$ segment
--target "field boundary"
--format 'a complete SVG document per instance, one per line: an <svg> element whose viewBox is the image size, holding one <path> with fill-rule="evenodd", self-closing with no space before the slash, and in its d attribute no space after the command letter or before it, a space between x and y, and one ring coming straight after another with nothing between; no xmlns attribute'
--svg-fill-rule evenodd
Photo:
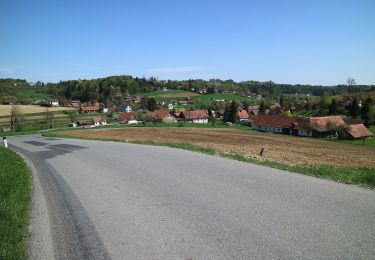
<svg viewBox="0 0 375 260"><path fill-rule="evenodd" d="M320 178L347 184L353 184L368 188L375 189L375 172L373 168L368 168L364 167L360 168L339 168L324 166L311 166L291 165L284 163L268 160L260 160L256 158L245 157L245 156L235 153L225 153L217 152L213 147L205 147L193 144L185 143L163 142L157 142L149 140L137 140L133 141L121 140L110 138L77 137L73 137L68 135L53 133L44 133L43 136L50 137L56 137L91 140L104 141L110 141L130 143L144 145L163 146L180 149L212 155L249 163L265 166L273 168Z"/></svg>

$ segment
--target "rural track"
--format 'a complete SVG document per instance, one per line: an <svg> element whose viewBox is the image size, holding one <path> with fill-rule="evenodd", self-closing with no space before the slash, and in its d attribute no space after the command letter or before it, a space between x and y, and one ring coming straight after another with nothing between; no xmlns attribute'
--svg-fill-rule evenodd
<svg viewBox="0 0 375 260"><path fill-rule="evenodd" d="M8 138L10 147L26 158L33 170L33 207L30 242L30 259L256 259L375 259L375 190L357 187L218 157L176 149L123 143L53 138L32 135Z"/></svg>

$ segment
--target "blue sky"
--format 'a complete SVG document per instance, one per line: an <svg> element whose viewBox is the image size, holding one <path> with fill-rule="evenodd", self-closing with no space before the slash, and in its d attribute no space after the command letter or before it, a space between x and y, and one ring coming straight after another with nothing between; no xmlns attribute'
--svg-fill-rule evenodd
<svg viewBox="0 0 375 260"><path fill-rule="evenodd" d="M375 1L316 0L282 1L260 0L236 1L186 0L174 1L170 0L88 1L38 1L0 0L0 77L22 78L32 81L56 82L60 80L97 78L113 75L154 76L160 79L218 78L222 79L272 81L280 83L290 83L334 85L345 83L348 76L354 78L358 84L375 84Z"/></svg>

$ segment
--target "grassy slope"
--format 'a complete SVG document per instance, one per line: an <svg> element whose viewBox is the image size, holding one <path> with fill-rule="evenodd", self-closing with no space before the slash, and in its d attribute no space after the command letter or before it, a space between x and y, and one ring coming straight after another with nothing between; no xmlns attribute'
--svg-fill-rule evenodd
<svg viewBox="0 0 375 260"><path fill-rule="evenodd" d="M156 142L148 140L138 140L131 143L161 146L165 146L200 152L212 155L216 155L232 159L266 166L274 168L317 177L336 181L349 184L356 184L370 188L375 188L375 173L374 169L368 168L336 168L324 166L310 166L290 165L278 162L265 160L264 161L258 160L233 153L220 153L211 147L204 147L187 143ZM53 137L63 137L72 138L68 135L64 135L64 132L57 134L53 132L50 132L43 135ZM89 139L107 141L118 141L123 142L123 140L108 138L102 137L104 138L85 138Z"/></svg>
<svg viewBox="0 0 375 260"><path fill-rule="evenodd" d="M29 207L31 198L30 191L30 175L29 170L21 157L11 150L0 147L0 259L26 259L26 251L25 238L27 234L29 215Z"/></svg>
<svg viewBox="0 0 375 260"><path fill-rule="evenodd" d="M211 98L221 99L228 100L235 100L239 102L241 102L250 98L245 97L242 97L238 95L234 94L228 94L214 93L216 94L199 95L201 96L192 97L195 99L200 99L205 103L209 103L211 100Z"/></svg>

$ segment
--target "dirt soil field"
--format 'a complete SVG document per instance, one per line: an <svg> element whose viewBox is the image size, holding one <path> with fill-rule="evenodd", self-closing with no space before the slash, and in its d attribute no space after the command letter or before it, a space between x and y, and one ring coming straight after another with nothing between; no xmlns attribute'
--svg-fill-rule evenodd
<svg viewBox="0 0 375 260"><path fill-rule="evenodd" d="M19 108L20 106L21 111L23 114L38 113L45 112L47 107L43 107L38 105L18 105ZM12 106L10 105L0 105L0 116L6 116L10 115L10 113ZM60 107L50 107L49 110L52 111L59 111L70 110L74 108Z"/></svg>
<svg viewBox="0 0 375 260"><path fill-rule="evenodd" d="M286 163L294 165L321 165L337 167L366 167L375 168L375 149L372 147L356 145L335 143L315 139L287 136L278 134L262 133L250 131L248 132L234 129L196 128L123 128L121 129L106 129L83 131L75 131L56 133L66 136L89 138L105 138L123 141L150 140L157 142L165 142L188 143L194 144L206 147L212 147L220 152L241 154L245 156L260 159L267 159ZM259 157L260 149L265 148L263 156Z"/></svg>
<svg viewBox="0 0 375 260"><path fill-rule="evenodd" d="M158 96L160 97L165 98L169 98L186 97L190 97L199 96L200 94L189 92L184 92L182 93L178 93L166 94L162 94Z"/></svg>

